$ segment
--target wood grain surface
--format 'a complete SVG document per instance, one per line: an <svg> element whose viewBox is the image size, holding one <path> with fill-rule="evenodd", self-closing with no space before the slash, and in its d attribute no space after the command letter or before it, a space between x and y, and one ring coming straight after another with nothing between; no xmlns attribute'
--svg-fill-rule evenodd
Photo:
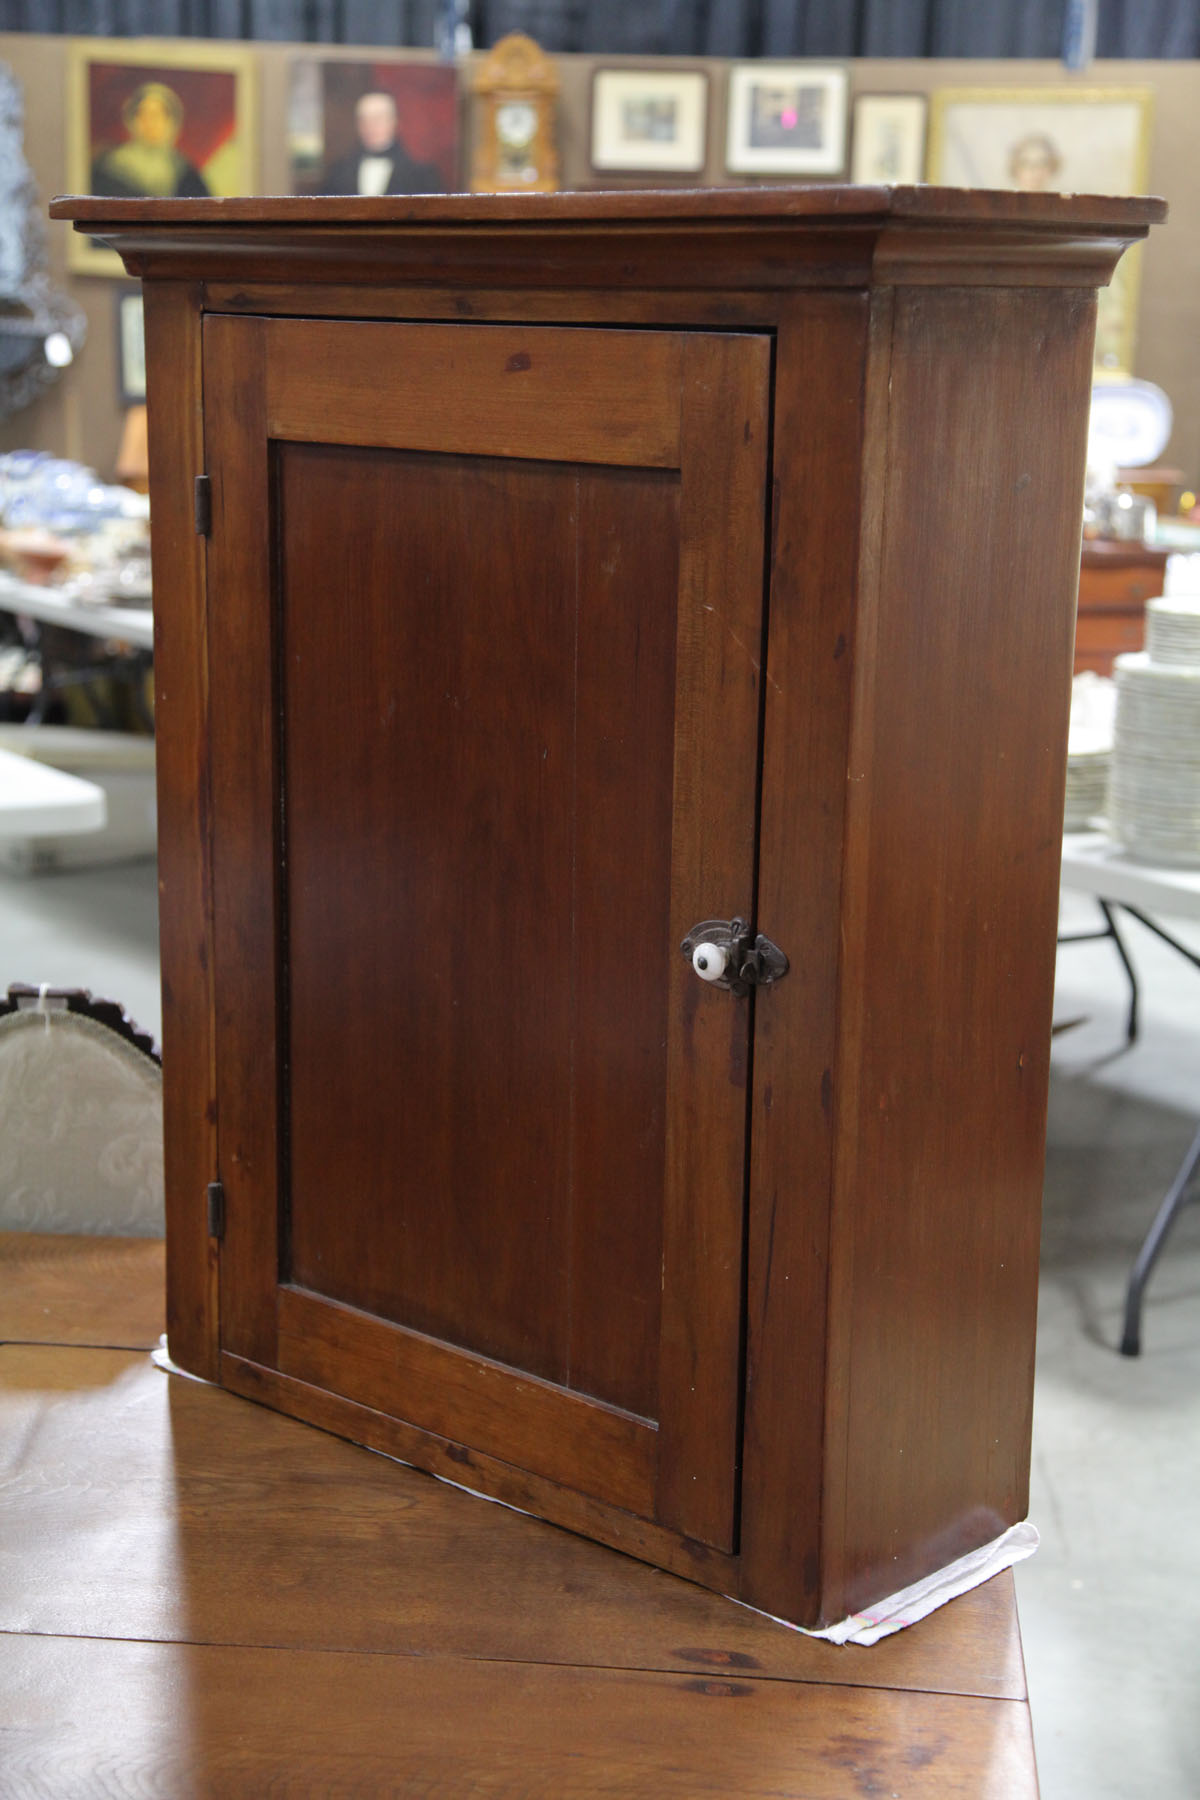
<svg viewBox="0 0 1200 1800"><path fill-rule="evenodd" d="M1165 215L1165 203L1158 199L996 192L925 186L897 187L813 183L703 189L595 191L529 195L451 195L320 198L262 197L191 201L62 196L50 201L50 215L94 226L101 220L151 223L181 221L209 230L223 223L272 222L294 225L330 222L349 226L380 221L415 224L438 220L465 223L579 220L629 221L714 220L904 218L968 224L1016 219L1051 231L1055 225L1078 231L1149 225Z"/></svg>
<svg viewBox="0 0 1200 1800"><path fill-rule="evenodd" d="M275 1354L274 1290L278 1256L280 1084L277 1069L281 1001L275 956L280 896L274 640L268 537L260 525L269 517L269 464L265 428L265 332L258 322L212 318L204 324L205 457L212 485L213 528L207 547L211 699L208 721L215 840L210 851L219 1159L210 1179L221 1178L226 1196L226 1230L221 1248L220 1347L270 1362ZM230 1265L244 1272L240 1281L229 1281Z"/></svg>
<svg viewBox="0 0 1200 1800"><path fill-rule="evenodd" d="M678 334L634 335L618 331L583 337L577 331L496 326L420 325L400 333L387 324L278 320L270 328L266 407L269 436L299 442L453 453L469 448L473 457L530 459L549 464L575 461L641 468L678 468L680 427L679 386L684 340ZM482 550L495 549L495 540L476 528Z"/></svg>
<svg viewBox="0 0 1200 1800"><path fill-rule="evenodd" d="M168 1332L180 1361L209 1378L216 1378L218 1350L216 1245L209 1240L203 1192L216 1175L215 1057L211 893L208 620L204 540L194 531L193 482L204 467L199 294L186 284L165 282L144 297L148 384L151 507L155 521L152 551L157 589L154 659L160 955L162 959L164 1171L168 1249Z"/></svg>
<svg viewBox="0 0 1200 1800"><path fill-rule="evenodd" d="M833 1077L837 1039L847 721L854 639L868 308L862 295L833 295L791 307L780 321L776 355L775 491L759 849L759 923L792 956L789 976L756 1005L748 1238L747 1339L743 1485L756 1501L744 1509L741 1540L744 1598L812 1619L820 1603L820 1564L814 1552L821 1521L826 1420L828 1239L833 1143ZM861 484L869 504L879 470L873 464ZM788 1204L802 1168L805 1205ZM819 433L807 428L814 411L826 422Z"/></svg>
<svg viewBox="0 0 1200 1800"><path fill-rule="evenodd" d="M156 1345L165 1327L165 1249L163 1240L90 1236L49 1236L37 1233L0 1232L0 1343L73 1345L133 1349L150 1348Z"/></svg>
<svg viewBox="0 0 1200 1800"><path fill-rule="evenodd" d="M1093 294L898 292L867 377L887 386L883 519L866 521L846 808L843 1004L835 1078L837 1119L829 1301L838 1341L831 1351L842 1398L827 1447L829 1613L838 1617L985 1542L1026 1513L1041 1199L1070 679L1079 554L1077 533L1060 525L1079 516L1086 446L1087 407L1064 413L1050 395L1083 395L1090 380ZM907 447L936 435L940 477L935 483Z"/></svg>
<svg viewBox="0 0 1200 1800"><path fill-rule="evenodd" d="M477 1658L699 1672L1023 1698L1024 1685L1010 1579L1004 1577L869 1651L827 1646L704 1589L217 1389L161 1372L142 1354L14 1344L0 1349L0 1451L5 1483L5 1526L0 1548L0 1631Z"/></svg>
<svg viewBox="0 0 1200 1800"><path fill-rule="evenodd" d="M256 1800L266 1796L384 1800L396 1795L508 1797L512 1800L732 1800L859 1800L872 1795L903 1795L905 1800L1014 1800L1031 1794L1029 1720L1021 1704L860 1688L802 1687L723 1672L682 1675L434 1658L359 1656L237 1647L94 1643L25 1638L10 1648L0 1668L0 1704L6 1719L0 1774L14 1795L134 1797L168 1795L174 1800Z"/></svg>
<svg viewBox="0 0 1200 1800"><path fill-rule="evenodd" d="M230 1222L222 1253L222 1379L255 1396L463 1476L646 1555L673 1529L665 1560L760 1603L805 1623L840 1616L981 1541L1024 1511L1038 1196L1069 661L1095 288L1164 211L1158 202L899 189L777 189L742 192L211 203L70 201L56 209L119 247L133 270L204 308L206 442L214 462L208 582L219 1113ZM656 1513L647 1519L579 1491L557 1512L551 1479L436 1431L354 1382L353 1354L313 1364L315 1333L289 1329L290 1374L278 1358L279 1280L540 1379L585 1385L609 1406L658 1423ZM793 959L788 982L734 1006L649 954L589 990L560 903L578 877L593 899L573 915L619 943L662 926L666 637L645 645L651 691L624 713L614 695L642 678L641 620L676 576L669 934L704 916L747 915ZM573 637L554 593L586 595L600 665L608 616L617 617L612 680L574 701ZM583 719L596 742L572 800L550 778ZM394 490L325 479L341 459L406 465ZM624 527L647 591L615 580L602 540ZM411 593L433 572L436 620L410 632ZM559 1202L587 1163L597 1180L576 1214ZM527 476L538 501L518 530L516 490ZM405 511L403 487L427 477L428 505ZM546 767L531 779L522 748L539 734ZM347 970L340 1036L323 1031ZM295 650L311 659L288 715ZM408 904L417 868L431 873L424 905ZM376 1085L352 1118L340 1096ZM182 1277L189 1304L212 1278ZM651 758L639 792L635 740Z"/></svg>
<svg viewBox="0 0 1200 1800"><path fill-rule="evenodd" d="M821 1645L740 1605L204 1384L160 1372L144 1355L65 1344L0 1346L0 1469L5 1505L0 1548L0 1792L49 1800L220 1800L347 1795L737 1796L839 1800L894 1792L910 1800L1032 1800L1036 1787L1010 1576L1004 1576L869 1651ZM111 1239L102 1255L90 1241L18 1239L0 1243L6 1262L27 1272L28 1300L85 1309L97 1266L133 1316L161 1310L161 1246Z"/></svg>
<svg viewBox="0 0 1200 1800"><path fill-rule="evenodd" d="M215 913L221 1024L222 1165L230 1211L223 1265L222 1348L729 1552L735 1545L749 1002L700 985L677 946L699 918L752 916L771 354L767 336L217 319L206 324L209 460L216 499L209 562L214 627ZM505 1384L521 1426L504 1447ZM276 1270L307 1293L274 1296Z"/></svg>

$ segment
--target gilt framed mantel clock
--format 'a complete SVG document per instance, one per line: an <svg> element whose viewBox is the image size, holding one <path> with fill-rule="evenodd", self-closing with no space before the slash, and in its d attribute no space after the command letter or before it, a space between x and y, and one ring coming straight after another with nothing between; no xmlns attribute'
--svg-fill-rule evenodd
<svg viewBox="0 0 1200 1800"><path fill-rule="evenodd" d="M560 186L554 122L560 81L551 61L528 35L513 32L498 42L475 75L472 86L477 97L471 189L476 192L553 192Z"/></svg>

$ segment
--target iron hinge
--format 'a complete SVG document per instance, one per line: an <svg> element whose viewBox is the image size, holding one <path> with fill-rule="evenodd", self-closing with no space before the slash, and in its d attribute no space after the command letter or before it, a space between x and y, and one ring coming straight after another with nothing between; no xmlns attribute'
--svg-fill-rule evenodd
<svg viewBox="0 0 1200 1800"><path fill-rule="evenodd" d="M221 1181L214 1181L208 1184L206 1192L207 1202L207 1227L209 1236L219 1241L223 1239L225 1230L225 1193Z"/></svg>
<svg viewBox="0 0 1200 1800"><path fill-rule="evenodd" d="M212 520L212 496L211 479L205 473L194 478L194 508L195 528L196 534L207 537L211 534Z"/></svg>

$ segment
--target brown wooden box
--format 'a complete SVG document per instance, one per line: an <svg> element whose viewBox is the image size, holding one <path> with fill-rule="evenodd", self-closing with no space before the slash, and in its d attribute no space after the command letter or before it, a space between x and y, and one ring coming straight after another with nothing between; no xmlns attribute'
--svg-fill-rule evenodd
<svg viewBox="0 0 1200 1800"><path fill-rule="evenodd" d="M1143 649L1146 601L1162 594L1168 552L1137 542L1085 539L1081 559L1074 671L1090 670L1104 676L1111 676L1116 655Z"/></svg>
<svg viewBox="0 0 1200 1800"><path fill-rule="evenodd" d="M146 285L156 595L171 1354L193 1371L799 1622L840 1617L987 1539L1026 1510L1039 1211L1064 773L1095 287L1163 209L1158 202L859 188L339 201L57 202L53 210L115 246ZM741 918L787 953L785 977L742 994L699 980L679 945L694 924Z"/></svg>

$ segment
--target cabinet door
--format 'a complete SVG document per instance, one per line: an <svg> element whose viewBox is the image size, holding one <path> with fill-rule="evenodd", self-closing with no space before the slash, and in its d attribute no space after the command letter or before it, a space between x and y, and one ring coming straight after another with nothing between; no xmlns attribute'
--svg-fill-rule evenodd
<svg viewBox="0 0 1200 1800"><path fill-rule="evenodd" d="M756 335L209 317L204 327L205 438L214 509L208 560L220 1171L228 1208L220 1271L221 1351L343 1396L726 1550L735 1537L750 1004L697 980L678 944L699 919L753 914L770 345Z"/></svg>

